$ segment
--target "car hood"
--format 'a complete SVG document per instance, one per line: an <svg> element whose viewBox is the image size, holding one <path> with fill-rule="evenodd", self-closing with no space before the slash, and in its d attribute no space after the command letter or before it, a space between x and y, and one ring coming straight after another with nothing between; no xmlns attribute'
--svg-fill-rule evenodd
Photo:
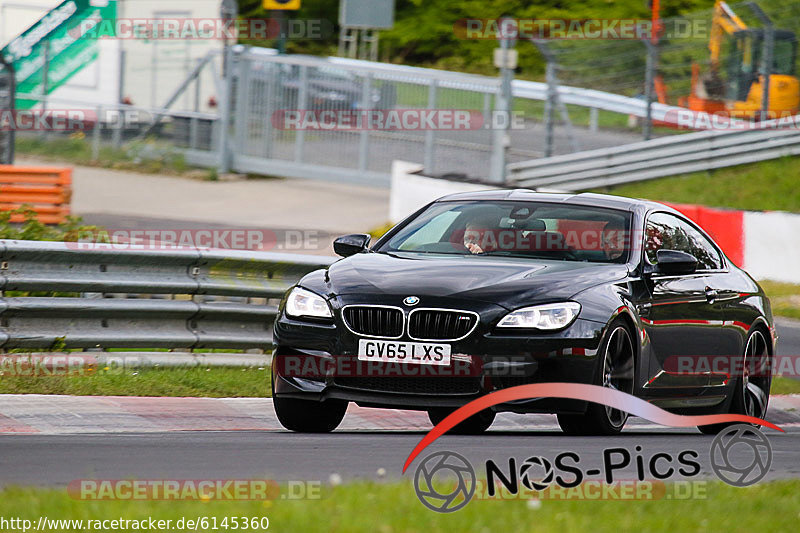
<svg viewBox="0 0 800 533"><path fill-rule="evenodd" d="M362 253L337 262L329 267L326 278L330 295L415 296L422 298L429 296L478 300L512 308L537 302L567 299L581 291L596 285L624 278L628 272L626 265L563 261L551 261L502 257L452 256L413 254L392 255L380 253Z"/></svg>

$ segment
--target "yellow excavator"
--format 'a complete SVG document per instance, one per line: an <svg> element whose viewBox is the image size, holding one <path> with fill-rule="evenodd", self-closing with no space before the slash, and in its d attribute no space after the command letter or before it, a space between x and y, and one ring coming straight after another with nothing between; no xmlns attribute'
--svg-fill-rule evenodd
<svg viewBox="0 0 800 533"><path fill-rule="evenodd" d="M709 43L711 71L701 78L698 65L693 65L691 94L682 104L693 110L713 113L726 112L734 116L746 118L759 117L762 110L764 93L764 43L767 29L759 28L749 28L739 16L724 1L718 0L715 5ZM794 33L787 30L773 29L774 43L771 65L769 69L769 116L776 117L796 114L800 106L800 81L795 74L795 66L797 50L797 39ZM727 56L723 67L720 58L727 37ZM751 4L752 9L758 10L761 19L770 20L757 5ZM722 80L721 71L724 67L725 81Z"/></svg>

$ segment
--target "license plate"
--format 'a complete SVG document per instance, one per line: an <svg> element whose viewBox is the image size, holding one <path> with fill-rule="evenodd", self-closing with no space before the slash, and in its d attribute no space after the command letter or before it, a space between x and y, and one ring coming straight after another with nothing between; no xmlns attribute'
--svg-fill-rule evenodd
<svg viewBox="0 0 800 533"><path fill-rule="evenodd" d="M450 365L451 346L447 344L441 344L410 342L387 341L367 339L359 339L358 360L367 361L395 362L413 364Z"/></svg>

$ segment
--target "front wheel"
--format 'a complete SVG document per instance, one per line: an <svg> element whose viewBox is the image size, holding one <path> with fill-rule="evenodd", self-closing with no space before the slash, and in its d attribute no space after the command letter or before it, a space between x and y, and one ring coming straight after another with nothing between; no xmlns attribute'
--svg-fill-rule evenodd
<svg viewBox="0 0 800 533"><path fill-rule="evenodd" d="M634 389L635 363L635 350L629 328L619 318L610 325L608 334L599 353L599 370L594 384L632 394ZM584 414L561 414L557 416L559 425L564 433L571 435L615 435L621 432L628 418L628 413L603 405L591 403Z"/></svg>
<svg viewBox="0 0 800 533"><path fill-rule="evenodd" d="M277 417L282 426L291 431L306 433L324 433L333 431L340 424L344 417L347 409L348 402L340 400L326 400L321 402L317 401L275 397L273 403Z"/></svg>
<svg viewBox="0 0 800 533"><path fill-rule="evenodd" d="M484 433L491 425L495 418L495 412L488 409L480 412L459 423L448 432L452 434L469 435L475 435ZM428 409L428 415L429 419L433 425L437 425L449 415L454 410L443 408Z"/></svg>
<svg viewBox="0 0 800 533"><path fill-rule="evenodd" d="M770 353L764 333L757 329L752 331L746 343L742 375L736 379L735 387L730 411L735 414L742 414L764 419L767 411L771 382ZM703 434L713 435L736 423L724 423L697 427Z"/></svg>

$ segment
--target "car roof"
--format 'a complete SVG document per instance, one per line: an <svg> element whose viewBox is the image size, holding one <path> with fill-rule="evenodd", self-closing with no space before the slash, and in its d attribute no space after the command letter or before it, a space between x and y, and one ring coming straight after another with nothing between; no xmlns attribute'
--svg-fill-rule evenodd
<svg viewBox="0 0 800 533"><path fill-rule="evenodd" d="M681 214L670 207L660 203L651 201L597 193L560 193L538 192L527 189L495 189L490 190L456 193L439 198L437 202L443 201L466 200L509 200L560 203L575 205L601 207L637 212L645 212L655 210L661 210Z"/></svg>

